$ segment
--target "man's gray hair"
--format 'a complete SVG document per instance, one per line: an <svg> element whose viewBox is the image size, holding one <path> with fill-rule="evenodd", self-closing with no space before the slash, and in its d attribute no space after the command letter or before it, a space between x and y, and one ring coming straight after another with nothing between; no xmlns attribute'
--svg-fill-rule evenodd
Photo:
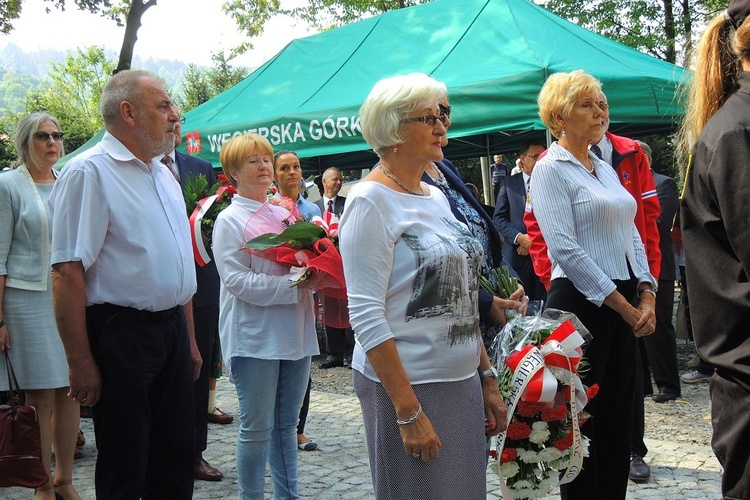
<svg viewBox="0 0 750 500"><path fill-rule="evenodd" d="M128 101L135 104L139 104L142 94L142 87L139 82L144 78L150 78L157 79L157 77L148 71L136 70L127 70L119 72L109 79L102 92L100 100L100 110L104 124L111 125L116 123L120 116L120 104L124 101Z"/></svg>

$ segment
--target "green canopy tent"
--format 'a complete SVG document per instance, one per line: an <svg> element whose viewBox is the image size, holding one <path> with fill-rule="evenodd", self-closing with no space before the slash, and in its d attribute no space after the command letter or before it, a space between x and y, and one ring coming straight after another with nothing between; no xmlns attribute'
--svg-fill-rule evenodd
<svg viewBox="0 0 750 500"><path fill-rule="evenodd" d="M447 84L453 112L446 157L453 159L486 156L493 152L515 150L521 140L532 135L544 138L544 128L537 115L536 96L549 74L582 68L602 81L612 109L613 130L625 130L632 135L669 130L684 111L673 97L683 69L653 58L565 21L527 0L438 0L390 12L340 28L290 42L282 51L235 86L185 114L184 139L180 149L209 160L218 168L220 146L236 134L251 131L267 136L276 150L291 149L301 156L306 171L320 171L331 165L352 168L372 165L376 158L361 136L358 109L375 82L383 77L421 71Z"/></svg>
<svg viewBox="0 0 750 500"><path fill-rule="evenodd" d="M374 156L361 136L357 110L375 82L386 76L415 72L426 73L447 84L453 111L447 158L487 156L490 151L513 149L523 137L545 130L537 115L536 96L549 74L581 68L601 79L612 108L613 129L627 129L630 134L669 130L684 111L673 97L683 69L651 57L579 27L526 0L439 0L393 11L334 30L293 41L276 56L232 88L187 113L183 131L188 139L181 146L219 166L218 157L222 143L239 133L253 131L267 136L276 150L290 149L318 164L319 169L332 165L353 167L373 164Z"/></svg>

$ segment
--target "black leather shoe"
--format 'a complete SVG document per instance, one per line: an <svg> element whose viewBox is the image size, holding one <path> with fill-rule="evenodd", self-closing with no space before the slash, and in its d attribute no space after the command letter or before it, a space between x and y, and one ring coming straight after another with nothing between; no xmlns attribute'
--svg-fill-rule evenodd
<svg viewBox="0 0 750 500"><path fill-rule="evenodd" d="M665 390L661 390L660 392L652 397L652 400L657 403L661 403L669 401L678 399L681 394L670 391Z"/></svg>
<svg viewBox="0 0 750 500"><path fill-rule="evenodd" d="M327 369L335 367L340 367L344 366L343 359L330 356L326 358L326 360L319 364L319 368L323 369Z"/></svg>
<svg viewBox="0 0 750 500"><path fill-rule="evenodd" d="M638 483L647 481L650 476L650 468L637 453L631 452L631 456L629 472L629 479Z"/></svg>

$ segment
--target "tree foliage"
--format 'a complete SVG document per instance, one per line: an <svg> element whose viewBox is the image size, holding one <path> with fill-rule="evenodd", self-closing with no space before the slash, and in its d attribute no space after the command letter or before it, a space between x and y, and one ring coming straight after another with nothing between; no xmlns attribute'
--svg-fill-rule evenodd
<svg viewBox="0 0 750 500"><path fill-rule="evenodd" d="M28 93L26 97L24 114L36 111L46 111L57 118L65 135L65 147L67 151L75 150L103 128L99 107L101 93L115 66L114 60L106 59L103 47L91 47L84 50L79 49L74 53L69 54L64 63L57 64L52 63L49 75L50 83L44 88ZM23 114L9 118L16 122Z"/></svg>
<svg viewBox="0 0 750 500"><path fill-rule="evenodd" d="M116 22L118 26L125 26L125 32L116 71L130 69L138 31L141 26L141 19L146 10L156 5L157 0L44 0L53 7L46 7L47 14L51 13L53 8L63 11L72 4L80 10L97 14ZM19 18L22 8L22 0L1 0L0 5L0 33L9 33L13 28L13 21Z"/></svg>
<svg viewBox="0 0 750 500"><path fill-rule="evenodd" d="M265 23L275 15L287 15L300 20L319 30L326 30L338 27L369 17L393 10L426 2L431 0L308 0L307 6L290 9L281 8L280 0L228 0L222 7L224 11L234 19L241 30L249 37L256 37L263 33ZM233 55L244 52L252 48L252 44L248 42L235 49Z"/></svg>
<svg viewBox="0 0 750 500"><path fill-rule="evenodd" d="M21 11L21 4L22 0L5 0L0 3L0 33L7 34L13 29L13 21L19 18Z"/></svg>
<svg viewBox="0 0 750 500"><path fill-rule="evenodd" d="M214 67L206 69L202 69L193 64L189 65L183 79L183 95L175 99L184 114L185 113L230 88L246 77L249 72L247 68L241 67L233 67L230 63L232 57L227 57L223 52L212 56Z"/></svg>
<svg viewBox="0 0 750 500"><path fill-rule="evenodd" d="M660 59L675 63L684 63L688 61L691 48L705 23L727 7L729 0L534 0L539 4L557 15L588 29Z"/></svg>

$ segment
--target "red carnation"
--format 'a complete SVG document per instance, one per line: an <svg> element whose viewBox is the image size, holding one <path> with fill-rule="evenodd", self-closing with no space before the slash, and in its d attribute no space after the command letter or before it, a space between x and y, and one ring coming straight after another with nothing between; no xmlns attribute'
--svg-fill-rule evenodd
<svg viewBox="0 0 750 500"><path fill-rule="evenodd" d="M566 405L562 405L551 408L547 408L543 410L541 416L542 420L546 422L561 421L565 419L568 413L568 409Z"/></svg>
<svg viewBox="0 0 750 500"><path fill-rule="evenodd" d="M228 182L228 180L225 174L218 174L217 177L217 181L223 184L227 184Z"/></svg>
<svg viewBox="0 0 750 500"><path fill-rule="evenodd" d="M498 454L496 450L489 450L488 452L488 456L493 459L496 460L498 459Z"/></svg>
<svg viewBox="0 0 750 500"><path fill-rule="evenodd" d="M565 437L560 439L553 442L553 446L559 450L564 451L568 449L572 446L573 442L573 434L571 430Z"/></svg>
<svg viewBox="0 0 750 500"><path fill-rule="evenodd" d="M531 428L525 423L517 421L510 423L507 430L507 437L514 440L527 439L531 433Z"/></svg>
<svg viewBox="0 0 750 500"><path fill-rule="evenodd" d="M517 450L514 448L505 448L502 452L500 462L502 463L506 463L514 461L517 458L518 454Z"/></svg>
<svg viewBox="0 0 750 500"><path fill-rule="evenodd" d="M546 408L548 406L544 403L532 403L521 400L517 406L516 411L520 416L527 417L531 417L535 415Z"/></svg>
<svg viewBox="0 0 750 500"><path fill-rule="evenodd" d="M599 388L598 384L593 384L586 390L586 394L589 400L591 400L595 398L598 393L599 389Z"/></svg>

